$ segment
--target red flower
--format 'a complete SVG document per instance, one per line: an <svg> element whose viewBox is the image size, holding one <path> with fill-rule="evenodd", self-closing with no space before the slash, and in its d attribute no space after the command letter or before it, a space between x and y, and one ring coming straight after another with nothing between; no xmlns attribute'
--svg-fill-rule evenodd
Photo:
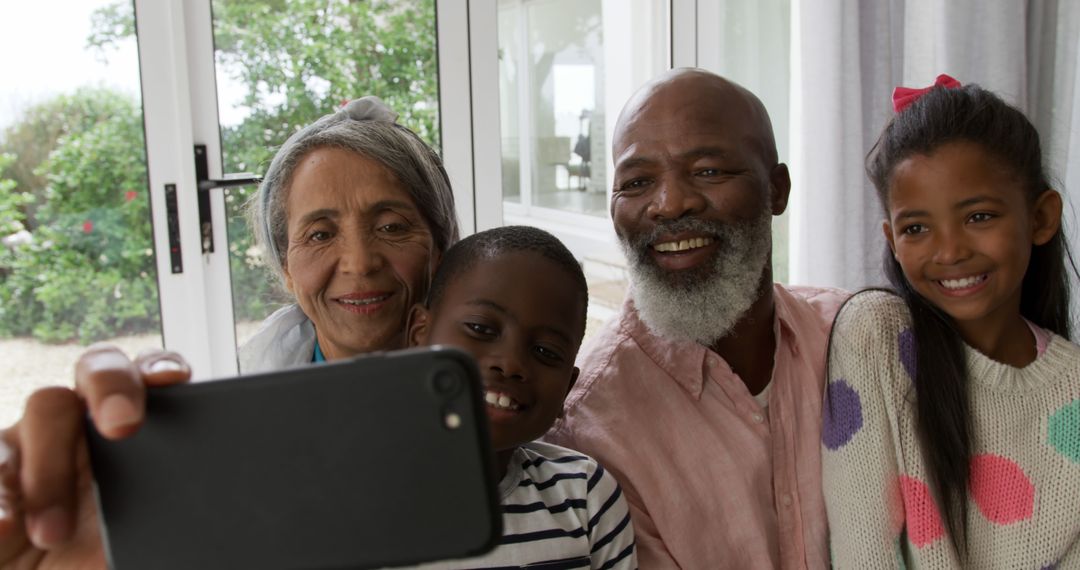
<svg viewBox="0 0 1080 570"><path fill-rule="evenodd" d="M83 222L82 229L84 234L88 234L93 231L94 225L91 220L87 220Z"/></svg>
<svg viewBox="0 0 1080 570"><path fill-rule="evenodd" d="M125 197L125 201L129 202L133 200L137 197L138 193L136 191L132 190L127 190L124 195Z"/></svg>

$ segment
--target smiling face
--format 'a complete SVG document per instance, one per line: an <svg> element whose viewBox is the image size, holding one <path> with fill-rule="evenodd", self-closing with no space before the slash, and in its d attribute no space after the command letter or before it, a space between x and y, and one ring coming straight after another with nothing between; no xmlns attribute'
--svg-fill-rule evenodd
<svg viewBox="0 0 1080 570"><path fill-rule="evenodd" d="M537 253L525 251L501 254L492 259L479 259L464 269L448 283L437 305L429 309L419 306L414 309L410 327L410 345L445 344L463 349L476 359L483 380L494 450L505 452L542 436L551 426L562 409L564 399L578 374L574 362L581 340L585 307L577 284L565 269Z"/></svg>
<svg viewBox="0 0 1080 570"><path fill-rule="evenodd" d="M884 225L885 234L907 280L920 295L952 317L961 331L997 330L1019 317L1022 282L1030 259L1032 246L1046 243L1057 230L1039 222L1046 217L1039 214L1054 192L1048 191L1033 204L1028 201L1023 182L975 143L956 142L943 145L928 155L914 155L897 164L892 174L888 195L888 219Z"/></svg>
<svg viewBox="0 0 1080 570"><path fill-rule="evenodd" d="M366 352L404 347L406 318L409 308L425 294L437 257L429 228L405 188L390 172L377 163L351 151L335 148L318 148L303 157L292 175L286 206L288 245L285 264L286 286L294 294L302 310L314 323L320 347L327 359L345 358Z"/></svg>
<svg viewBox="0 0 1080 570"><path fill-rule="evenodd" d="M615 176L611 209L615 228L630 261L635 304L648 325L662 334L693 330L688 336L706 344L722 336L758 297L761 284L772 276L767 266L771 251L771 216L784 212L790 184L785 166L777 164L768 117L752 95L718 77L698 72L677 72L630 102L617 124L614 146Z"/></svg>

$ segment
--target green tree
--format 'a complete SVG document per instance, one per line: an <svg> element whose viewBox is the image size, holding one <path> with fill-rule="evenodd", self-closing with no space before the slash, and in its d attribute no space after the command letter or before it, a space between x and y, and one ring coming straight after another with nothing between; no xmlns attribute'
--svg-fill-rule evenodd
<svg viewBox="0 0 1080 570"><path fill-rule="evenodd" d="M11 154L14 158L1 169L6 177L16 184L16 193L31 195L20 208L25 215L24 223L29 230L34 230L38 225L36 208L46 203L44 194L47 182L43 174L37 172L40 166L56 148L60 140L69 135L83 131L125 109L130 103L117 98L110 91L94 88L80 88L71 93L59 96L25 110L17 123L7 128L0 137L0 154Z"/></svg>
<svg viewBox="0 0 1080 570"><path fill-rule="evenodd" d="M58 137L51 154L32 171L35 176L44 181L43 202L38 209L32 243L18 245L4 256L5 275L0 285L0 328L6 334L29 334L46 341L80 340L87 342L119 334L156 329L159 315L152 254L141 108L128 97L108 90L83 90L75 96L63 96L40 106L70 117L89 109L82 117L97 117L96 121L86 120ZM35 117L40 109L32 109L28 116Z"/></svg>

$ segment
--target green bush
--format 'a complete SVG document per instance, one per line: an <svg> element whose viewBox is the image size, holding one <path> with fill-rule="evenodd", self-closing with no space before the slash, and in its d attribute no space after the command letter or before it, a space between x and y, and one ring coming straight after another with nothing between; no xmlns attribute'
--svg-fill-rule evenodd
<svg viewBox="0 0 1080 570"><path fill-rule="evenodd" d="M36 210L37 227L32 230L33 242L8 249L3 257L4 277L0 284L0 332L9 335L31 335L51 343L76 339L87 342L126 333L154 330L158 328L158 301L154 270L141 113L140 107L128 97L102 89L83 89L74 95L58 99L95 108L98 120L84 123L58 137L55 147L34 171L45 182L43 203ZM62 113L66 109L52 101L45 104ZM19 188L8 188L7 196L17 195ZM29 191L20 193L24 197L34 195Z"/></svg>

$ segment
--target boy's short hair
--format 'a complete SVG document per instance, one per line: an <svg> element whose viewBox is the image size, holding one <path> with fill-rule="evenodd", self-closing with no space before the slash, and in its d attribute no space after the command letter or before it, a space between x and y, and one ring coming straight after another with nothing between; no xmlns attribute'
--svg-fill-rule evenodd
<svg viewBox="0 0 1080 570"><path fill-rule="evenodd" d="M544 230L527 226L504 226L477 233L458 242L445 253L439 265L428 292L426 306L434 310L441 300L449 281L471 267L477 262L505 254L520 252L534 252L564 268L572 279L582 302L580 333L584 334L588 301L588 288L582 268L573 255L559 239Z"/></svg>

